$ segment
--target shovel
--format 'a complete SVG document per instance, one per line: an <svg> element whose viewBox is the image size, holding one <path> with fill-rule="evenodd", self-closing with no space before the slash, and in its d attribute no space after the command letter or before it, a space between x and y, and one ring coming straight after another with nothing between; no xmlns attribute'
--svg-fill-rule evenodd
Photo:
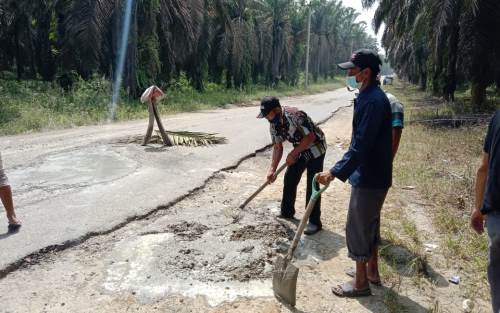
<svg viewBox="0 0 500 313"><path fill-rule="evenodd" d="M319 183L316 181L318 174L316 174L313 179L312 186L312 194L304 214L296 232L294 238L285 258L278 256L276 262L275 268L273 272L273 290L276 297L293 306L296 304L296 286L299 269L291 263L293 256L305 227L316 202L322 193L327 189L328 185L324 186L323 188L319 188Z"/></svg>
<svg viewBox="0 0 500 313"><path fill-rule="evenodd" d="M251 201L264 189L270 184L267 181L261 185L244 203L239 206L240 209L242 209ZM286 167L286 163L282 165L281 165L275 173L274 176L277 177Z"/></svg>

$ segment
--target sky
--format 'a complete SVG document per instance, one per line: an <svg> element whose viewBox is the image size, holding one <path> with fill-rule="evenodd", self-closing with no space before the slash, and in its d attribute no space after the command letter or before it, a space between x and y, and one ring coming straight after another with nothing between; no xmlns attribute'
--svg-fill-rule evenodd
<svg viewBox="0 0 500 313"><path fill-rule="evenodd" d="M357 11L362 14L359 16L357 21L365 21L367 24L367 32L372 36L377 38L379 45L382 51L384 50L381 44L381 39L384 27L383 24L380 29L377 36L374 32L372 26L372 20L378 3L376 3L371 9L367 10L363 9L361 4L361 0L342 0L344 6L351 7Z"/></svg>

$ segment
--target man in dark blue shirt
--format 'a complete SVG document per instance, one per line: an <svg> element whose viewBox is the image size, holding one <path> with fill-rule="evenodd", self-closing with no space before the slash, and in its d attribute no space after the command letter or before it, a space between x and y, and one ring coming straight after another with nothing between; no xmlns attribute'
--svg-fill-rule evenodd
<svg viewBox="0 0 500 313"><path fill-rule="evenodd" d="M380 285L380 278L378 268L378 247L380 240L380 213L387 193L392 183L392 124L391 105L384 92L377 84L377 75L380 71L381 60L375 52L365 49L355 51L349 62L339 64L340 68L348 70L348 85L358 88L360 92L354 104L353 129L350 147L341 160L330 170L320 174L318 181L323 184L329 184L335 177L344 182L348 179L352 187L346 227L346 239L349 255L356 263L356 270L353 274L355 280L332 288L333 294L343 297L355 297L371 295L369 283Z"/></svg>
<svg viewBox="0 0 500 313"><path fill-rule="evenodd" d="M490 243L489 247L488 278L490 284L492 304L494 313L500 313L500 110L498 110L491 121L488 130L485 141L482 161L477 173L475 193L476 193L475 204L471 219L471 225L476 232L480 233L484 232L485 216L487 216L486 223Z"/></svg>

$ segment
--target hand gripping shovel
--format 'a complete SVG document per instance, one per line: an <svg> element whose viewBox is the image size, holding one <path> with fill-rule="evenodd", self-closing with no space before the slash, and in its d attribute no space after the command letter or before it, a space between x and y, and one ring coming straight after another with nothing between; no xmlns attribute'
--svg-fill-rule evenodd
<svg viewBox="0 0 500 313"><path fill-rule="evenodd" d="M270 184L267 181L261 185L258 189L258 190L253 193L244 203L239 206L240 209L242 209L251 201L264 189ZM278 170L276 171L274 176L277 177L286 167L286 163L281 166L280 166Z"/></svg>
<svg viewBox="0 0 500 313"><path fill-rule="evenodd" d="M320 189L319 184L316 180L318 175L317 173L313 178L312 187L312 194L311 196L305 212L299 225L291 245L285 258L278 256L273 274L273 288L274 294L277 298L281 299L292 306L295 306L296 302L296 286L299 269L292 264L291 261L307 222L316 202L322 193L327 189L328 185L327 185Z"/></svg>

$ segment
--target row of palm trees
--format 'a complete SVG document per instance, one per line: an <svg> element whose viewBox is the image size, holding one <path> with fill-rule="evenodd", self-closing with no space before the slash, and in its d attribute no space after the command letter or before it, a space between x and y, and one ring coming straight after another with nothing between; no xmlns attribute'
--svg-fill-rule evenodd
<svg viewBox="0 0 500 313"><path fill-rule="evenodd" d="M500 50L500 1L496 0L362 0L364 7L378 5L374 18L373 26L377 31L383 24L387 25L383 33L382 45L385 47L391 64L401 76L408 78L412 82L447 99L453 101L457 86L470 84L472 103L476 109L482 109L486 102L486 91L489 86L496 85L497 93L500 89Z"/></svg>
<svg viewBox="0 0 500 313"><path fill-rule="evenodd" d="M178 78L181 72L185 72L194 89L203 90L206 81L224 84L229 88L241 88L248 84L257 83L272 86L280 82L297 84L304 67L307 18L311 18L310 73L314 80L336 74L335 63L348 57L353 49L364 47L376 48L376 40L365 33L366 24L356 22L358 15L353 9L343 6L340 0L312 0L307 4L302 0L132 0L132 14L123 81L126 91L135 95L143 88L153 83L163 85L168 84ZM119 52L119 44L126 0L1 0L0 5L0 71L15 71L18 79L42 79L48 81L58 80L62 85L69 88L75 74L87 79L97 74L113 78Z"/></svg>

